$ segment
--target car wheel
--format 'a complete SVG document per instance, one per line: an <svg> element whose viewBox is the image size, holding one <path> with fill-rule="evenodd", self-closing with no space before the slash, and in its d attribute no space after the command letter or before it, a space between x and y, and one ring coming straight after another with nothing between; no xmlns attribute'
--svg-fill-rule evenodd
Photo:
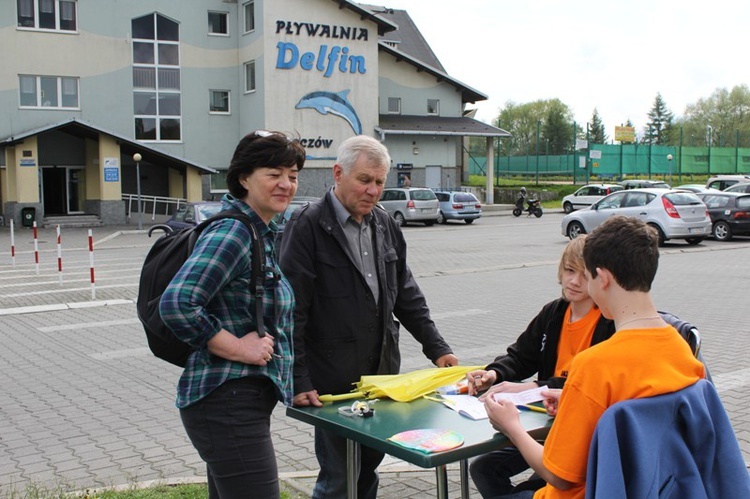
<svg viewBox="0 0 750 499"><path fill-rule="evenodd" d="M407 225L406 221L402 213L398 212L396 212L393 216L394 220L396 221L399 226L403 227Z"/></svg>
<svg viewBox="0 0 750 499"><path fill-rule="evenodd" d="M686 242L690 245L696 245L701 243L704 239L703 237L694 237L690 238L686 238Z"/></svg>
<svg viewBox="0 0 750 499"><path fill-rule="evenodd" d="M568 225L566 233L570 240L574 239L580 235L586 233L585 229L581 223L577 221L573 221Z"/></svg>
<svg viewBox="0 0 750 499"><path fill-rule="evenodd" d="M474 219L465 219L465 223L468 224L472 224L474 221Z"/></svg>
<svg viewBox="0 0 750 499"><path fill-rule="evenodd" d="M727 241L731 240L733 236L731 228L727 222L723 221L718 221L713 227L713 235L715 240L720 241Z"/></svg>
<svg viewBox="0 0 750 499"><path fill-rule="evenodd" d="M666 238L664 233L657 225L653 224L647 224L652 227L657 231L658 235L658 244L660 247L664 245Z"/></svg>
<svg viewBox="0 0 750 499"><path fill-rule="evenodd" d="M573 210L573 205L569 202L565 202L563 205L563 209L566 214L568 214L575 210Z"/></svg>
<svg viewBox="0 0 750 499"><path fill-rule="evenodd" d="M430 226L434 225L435 221L436 220L428 220L430 221L425 221L424 224L429 227Z"/></svg>
<svg viewBox="0 0 750 499"><path fill-rule="evenodd" d="M447 222L447 221L442 211L438 211L438 215L437 222L441 224L446 224Z"/></svg>

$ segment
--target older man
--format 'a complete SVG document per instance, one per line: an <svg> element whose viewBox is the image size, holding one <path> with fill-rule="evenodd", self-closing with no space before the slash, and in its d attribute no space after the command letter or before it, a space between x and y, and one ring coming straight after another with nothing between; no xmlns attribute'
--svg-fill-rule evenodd
<svg viewBox="0 0 750 499"><path fill-rule="evenodd" d="M280 260L282 271L292 284L296 297L294 347L295 351L294 384L296 406L320 406L319 393L348 393L363 374L397 374L401 363L398 346L399 323L393 319L394 315L422 345L424 354L439 367L456 365L458 361L432 321L427 303L406 262L406 244L399 226L377 205L390 168L390 158L386 148L375 139L365 136L354 136L342 142L333 171L335 186L320 200L296 212L286 226ZM346 496L346 440L327 431L316 429L315 444L320 470L313 494L314 498L340 498ZM357 493L362 498L373 498L377 496L378 478L376 469L384 457L382 453L363 446Z"/></svg>

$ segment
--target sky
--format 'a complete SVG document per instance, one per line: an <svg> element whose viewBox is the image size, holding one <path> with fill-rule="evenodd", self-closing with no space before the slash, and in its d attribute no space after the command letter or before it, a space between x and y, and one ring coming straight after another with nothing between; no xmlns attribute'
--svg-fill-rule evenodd
<svg viewBox="0 0 750 499"><path fill-rule="evenodd" d="M682 116L687 105L709 97L718 89L749 84L750 3L745 0L714 0L709 2L664 0L388 0L384 6L407 11L451 77L490 97L467 107L477 107L477 119L489 123L509 101L520 104L557 97L570 108L578 124L589 122L596 107L610 138L614 137L614 128L630 119L640 134L658 92L676 117Z"/></svg>

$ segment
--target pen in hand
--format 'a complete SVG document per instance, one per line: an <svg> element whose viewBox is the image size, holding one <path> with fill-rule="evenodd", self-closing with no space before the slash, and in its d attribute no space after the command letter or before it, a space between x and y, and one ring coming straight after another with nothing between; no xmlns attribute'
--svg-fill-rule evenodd
<svg viewBox="0 0 750 499"><path fill-rule="evenodd" d="M517 405L518 409L527 411L538 412L547 414L547 413L546 409L539 407L536 406L523 404L524 405Z"/></svg>

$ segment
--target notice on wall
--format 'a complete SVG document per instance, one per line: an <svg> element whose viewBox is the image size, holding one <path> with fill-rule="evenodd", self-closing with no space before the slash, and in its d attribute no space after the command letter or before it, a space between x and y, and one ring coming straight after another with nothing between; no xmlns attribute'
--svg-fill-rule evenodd
<svg viewBox="0 0 750 499"><path fill-rule="evenodd" d="M104 160L103 170L104 174L104 182L120 182L119 171L119 158L113 157L105 157Z"/></svg>
<svg viewBox="0 0 750 499"><path fill-rule="evenodd" d="M119 168L115 167L104 167L104 182L119 182Z"/></svg>

